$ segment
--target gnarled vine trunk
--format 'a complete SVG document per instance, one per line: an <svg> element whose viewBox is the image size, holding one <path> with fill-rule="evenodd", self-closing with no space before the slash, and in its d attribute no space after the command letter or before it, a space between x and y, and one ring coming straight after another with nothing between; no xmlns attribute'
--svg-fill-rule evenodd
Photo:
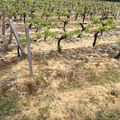
<svg viewBox="0 0 120 120"><path fill-rule="evenodd" d="M98 36L98 35L100 31L97 31L94 35L93 47L95 47Z"/></svg>

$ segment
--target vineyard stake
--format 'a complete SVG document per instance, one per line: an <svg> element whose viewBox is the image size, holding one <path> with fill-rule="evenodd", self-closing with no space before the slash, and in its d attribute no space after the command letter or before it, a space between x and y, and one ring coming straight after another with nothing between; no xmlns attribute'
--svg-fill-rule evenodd
<svg viewBox="0 0 120 120"><path fill-rule="evenodd" d="M19 49L20 49L23 56L26 56L26 54L21 43L19 41L19 37L15 26L12 19L9 20L10 27L13 32L16 39L17 45L18 43Z"/></svg>
<svg viewBox="0 0 120 120"><path fill-rule="evenodd" d="M30 75L31 77L33 75L32 66L32 54L30 45L30 41L29 28L27 27L25 27L26 39L27 44L28 56L29 69Z"/></svg>

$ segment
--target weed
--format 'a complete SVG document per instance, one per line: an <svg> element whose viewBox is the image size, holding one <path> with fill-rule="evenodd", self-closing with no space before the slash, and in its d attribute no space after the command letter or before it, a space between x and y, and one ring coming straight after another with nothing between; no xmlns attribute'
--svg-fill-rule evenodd
<svg viewBox="0 0 120 120"><path fill-rule="evenodd" d="M72 89L76 88L80 88L81 86L80 82L73 81L71 82L61 82L59 85L59 89L62 90L71 89L74 88Z"/></svg>
<svg viewBox="0 0 120 120"><path fill-rule="evenodd" d="M19 120L29 120L31 119L27 116L25 115Z"/></svg>
<svg viewBox="0 0 120 120"><path fill-rule="evenodd" d="M41 38L42 37L40 32L37 32L36 34L36 38L37 40Z"/></svg>
<svg viewBox="0 0 120 120"><path fill-rule="evenodd" d="M118 40L117 43L118 46L120 46L120 40Z"/></svg>
<svg viewBox="0 0 120 120"><path fill-rule="evenodd" d="M7 115L18 112L18 107L17 102L18 104L18 95L15 93L9 93L5 95L0 95L0 118L2 118L6 115Z"/></svg>
<svg viewBox="0 0 120 120"><path fill-rule="evenodd" d="M37 76L36 81L38 85L44 86L48 86L50 84L48 80L43 77L44 76L40 74L40 75Z"/></svg>
<svg viewBox="0 0 120 120"><path fill-rule="evenodd" d="M25 47L27 43L26 38L25 36L21 36L20 39L20 43ZM31 38L30 41L32 41Z"/></svg>
<svg viewBox="0 0 120 120"><path fill-rule="evenodd" d="M20 38L20 43L24 46L26 46L26 36L25 38L24 36Z"/></svg>
<svg viewBox="0 0 120 120"><path fill-rule="evenodd" d="M84 118L86 119L84 120L92 120L94 119L89 116L88 116Z"/></svg>
<svg viewBox="0 0 120 120"><path fill-rule="evenodd" d="M23 117L19 119L19 118L13 120L31 120L28 116L24 115L25 116L21 116Z"/></svg>
<svg viewBox="0 0 120 120"><path fill-rule="evenodd" d="M98 111L96 115L96 119L99 120L119 120L120 118L120 110L114 110L110 112L105 113L107 112L102 111Z"/></svg>
<svg viewBox="0 0 120 120"><path fill-rule="evenodd" d="M48 120L50 116L49 107L50 106L46 106L44 107L39 109L39 115L37 120Z"/></svg>
<svg viewBox="0 0 120 120"><path fill-rule="evenodd" d="M88 75L86 76L86 80L90 82L94 85L95 84L101 84L113 82L116 82L120 80L120 71L116 69L117 70L113 69L107 69L107 70L103 72L98 75L97 75L95 71L91 70L90 70Z"/></svg>

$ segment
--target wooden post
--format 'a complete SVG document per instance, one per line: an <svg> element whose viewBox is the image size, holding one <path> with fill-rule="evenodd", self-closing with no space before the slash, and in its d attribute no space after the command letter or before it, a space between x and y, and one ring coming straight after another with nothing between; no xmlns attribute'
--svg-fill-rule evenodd
<svg viewBox="0 0 120 120"><path fill-rule="evenodd" d="M2 24L2 35L5 35L5 11L3 11L3 15Z"/></svg>
<svg viewBox="0 0 120 120"><path fill-rule="evenodd" d="M30 41L29 28L27 27L25 27L26 39L27 43L28 57L29 68L30 76L34 75L33 74L32 67L32 54L30 45Z"/></svg>
<svg viewBox="0 0 120 120"><path fill-rule="evenodd" d="M11 29L13 32L16 39L17 45L18 43L19 49L20 49L23 56L26 56L26 54L21 43L19 41L19 37L15 26L12 19L10 19L9 22Z"/></svg>
<svg viewBox="0 0 120 120"><path fill-rule="evenodd" d="M10 28L10 33L9 37L8 44L11 44L12 40L12 38L13 34L12 36L13 32Z"/></svg>

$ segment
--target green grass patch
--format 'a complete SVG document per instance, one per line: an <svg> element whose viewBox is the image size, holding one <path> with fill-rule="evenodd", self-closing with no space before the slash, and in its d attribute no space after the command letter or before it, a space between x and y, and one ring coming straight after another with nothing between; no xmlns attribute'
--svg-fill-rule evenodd
<svg viewBox="0 0 120 120"><path fill-rule="evenodd" d="M114 110L110 112L106 112L102 111L97 112L96 117L97 120L120 120L120 110Z"/></svg>
<svg viewBox="0 0 120 120"><path fill-rule="evenodd" d="M42 77L44 76L40 74L36 77L36 81L38 85L44 86L48 86L50 84L49 80L48 80L44 77Z"/></svg>
<svg viewBox="0 0 120 120"><path fill-rule="evenodd" d="M116 82L120 81L120 70L116 69L111 69L113 68L109 69L105 70L107 71L102 72L98 75L97 76L96 71L90 70L86 76L86 80L93 84L93 85L96 84L94 85L98 84L102 84L107 83Z"/></svg>
<svg viewBox="0 0 120 120"><path fill-rule="evenodd" d="M29 117L25 115L23 116L21 117L23 118L17 118L13 120L33 120L29 118Z"/></svg>
<svg viewBox="0 0 120 120"><path fill-rule="evenodd" d="M4 119L5 116L8 115L14 114L18 112L18 100L19 98L17 94L15 93L9 93L5 95L0 95L0 118L1 120Z"/></svg>
<svg viewBox="0 0 120 120"><path fill-rule="evenodd" d="M117 109L110 111L106 111L106 112L102 110L103 111L98 111L96 114L96 118L90 117L92 116L88 116L84 119L87 120L120 120L120 110L115 110Z"/></svg>

